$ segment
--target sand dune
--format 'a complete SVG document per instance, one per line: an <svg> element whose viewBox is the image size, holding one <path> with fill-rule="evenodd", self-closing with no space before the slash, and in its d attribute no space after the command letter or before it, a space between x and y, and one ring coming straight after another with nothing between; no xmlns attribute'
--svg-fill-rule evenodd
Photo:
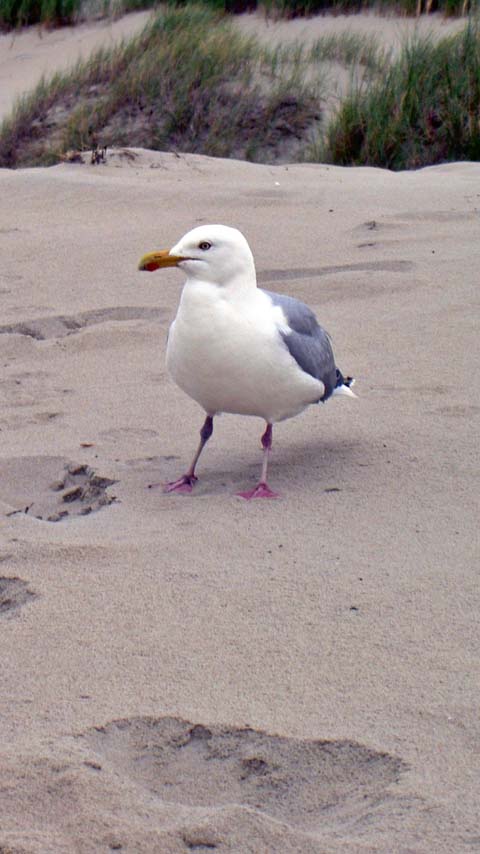
<svg viewBox="0 0 480 854"><path fill-rule="evenodd" d="M58 71L64 71L99 47L111 45L137 33L145 26L151 14L148 10L129 14L117 20L105 20L52 30L34 26L11 34L0 34L0 120L9 113L17 97L34 87L42 75L50 75ZM241 15L234 19L235 25L242 33L256 36L270 45L281 44L297 41L307 44L322 36L347 32L374 36L380 44L388 48L398 46L406 36L416 31L423 34L432 33L438 36L458 31L464 24L464 19L446 19L437 13L420 19L388 17L362 13L357 15L317 16L306 20L301 18L290 21L273 21L261 13ZM340 84L343 91L348 81L348 76L341 67L333 63L326 63L325 68L330 70L330 78L325 83L326 95L332 97Z"/></svg>
<svg viewBox="0 0 480 854"><path fill-rule="evenodd" d="M117 20L107 20L50 30L43 27L32 27L9 34L0 34L0 120L10 111L16 98L36 85L42 75L49 75L58 71L63 71L72 66L81 58L86 58L95 49L115 43L141 30L150 16L150 12L142 11L127 15Z"/></svg>

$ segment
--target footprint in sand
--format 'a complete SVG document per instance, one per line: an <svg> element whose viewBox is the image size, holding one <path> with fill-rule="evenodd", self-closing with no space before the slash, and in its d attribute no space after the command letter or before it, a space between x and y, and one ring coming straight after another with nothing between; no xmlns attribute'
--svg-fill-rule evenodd
<svg viewBox="0 0 480 854"><path fill-rule="evenodd" d="M125 306L90 310L73 315L62 315L42 317L4 325L0 326L0 334L21 334L39 340L58 339L76 333L90 326L111 321L126 321L143 319L150 320L162 319L168 315L167 310L159 307Z"/></svg>
<svg viewBox="0 0 480 854"><path fill-rule="evenodd" d="M27 514L37 519L50 522L57 522L73 516L84 516L99 510L115 501L115 497L106 491L117 481L99 475L87 465L68 462L65 458L39 456L4 459L0 462L0 500L13 508L5 515Z"/></svg>
<svg viewBox="0 0 480 854"><path fill-rule="evenodd" d="M28 588L27 582L17 577L8 577L0 576L0 617L10 613L14 612L37 596L36 594Z"/></svg>
<svg viewBox="0 0 480 854"><path fill-rule="evenodd" d="M312 832L323 827L326 820L347 821L350 812L367 815L373 807L389 797L388 787L397 782L406 766L400 758L373 750L352 741L302 740L274 735L248 728L243 729L195 724L173 717L159 718L135 718L115 721L79 736L92 750L99 764L130 783L134 783L165 802L185 807L214 809L222 813L229 807L253 809L304 832Z"/></svg>

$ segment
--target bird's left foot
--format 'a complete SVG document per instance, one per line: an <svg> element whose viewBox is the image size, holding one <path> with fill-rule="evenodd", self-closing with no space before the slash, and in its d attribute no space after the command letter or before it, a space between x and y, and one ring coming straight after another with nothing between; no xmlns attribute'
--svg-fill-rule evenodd
<svg viewBox="0 0 480 854"><path fill-rule="evenodd" d="M198 478L194 475L186 474L177 480L172 482L169 482L163 485L163 491L166 493L174 492L187 493L191 493L194 485Z"/></svg>
<svg viewBox="0 0 480 854"><path fill-rule="evenodd" d="M260 482L254 489L247 492L240 492L235 494L241 497L246 500L250 500L256 498L280 498L279 494L272 491L269 487L267 483Z"/></svg>

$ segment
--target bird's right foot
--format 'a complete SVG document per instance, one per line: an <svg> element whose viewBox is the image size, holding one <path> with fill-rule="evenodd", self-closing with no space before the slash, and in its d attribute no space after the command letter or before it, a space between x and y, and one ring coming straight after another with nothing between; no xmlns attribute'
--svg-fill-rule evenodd
<svg viewBox="0 0 480 854"><path fill-rule="evenodd" d="M278 493L273 492L270 488L266 482L260 482L255 488L249 491L236 493L237 496L242 498L248 500L259 498L271 498L275 499L280 497Z"/></svg>
<svg viewBox="0 0 480 854"><path fill-rule="evenodd" d="M191 493L194 485L198 478L194 475L187 474L175 481L164 484L163 489L164 493L176 492L185 493Z"/></svg>

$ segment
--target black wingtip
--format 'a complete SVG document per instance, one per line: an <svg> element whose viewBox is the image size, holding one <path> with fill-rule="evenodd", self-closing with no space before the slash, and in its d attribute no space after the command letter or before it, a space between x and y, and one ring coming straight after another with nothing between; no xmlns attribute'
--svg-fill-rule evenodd
<svg viewBox="0 0 480 854"><path fill-rule="evenodd" d="M350 387L354 382L354 378L349 376L348 377L344 377L341 371L337 367L336 372L336 386L337 388L343 385Z"/></svg>

